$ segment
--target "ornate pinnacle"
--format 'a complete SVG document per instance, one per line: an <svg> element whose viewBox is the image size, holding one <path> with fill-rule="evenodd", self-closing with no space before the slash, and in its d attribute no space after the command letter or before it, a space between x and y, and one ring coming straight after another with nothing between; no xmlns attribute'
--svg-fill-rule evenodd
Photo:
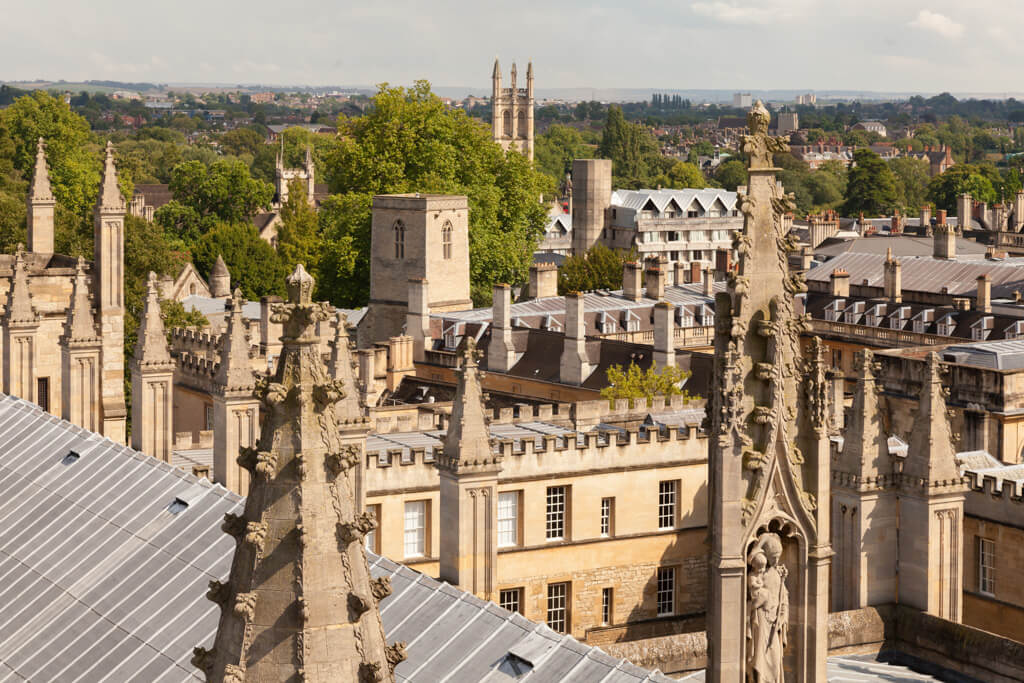
<svg viewBox="0 0 1024 683"><path fill-rule="evenodd" d="M25 253L23 244L18 244L13 267L13 282L8 298L6 316L9 323L33 324L38 322L38 316L32 303L32 297L30 293L29 278L25 258Z"/></svg>
<svg viewBox="0 0 1024 683"><path fill-rule="evenodd" d="M37 153L36 157L35 170L30 191L30 197L32 202L52 202L54 199L50 182L44 139L40 137L37 144Z"/></svg>

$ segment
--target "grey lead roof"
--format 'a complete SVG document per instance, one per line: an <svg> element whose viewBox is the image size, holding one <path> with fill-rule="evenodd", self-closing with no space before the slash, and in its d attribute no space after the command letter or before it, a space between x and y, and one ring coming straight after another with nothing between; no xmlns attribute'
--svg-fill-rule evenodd
<svg viewBox="0 0 1024 683"><path fill-rule="evenodd" d="M205 598L209 580L227 578L235 542L219 528L226 512L241 513L243 499L225 489L49 415L30 402L0 394L0 605L0 682L161 683L203 680L190 663L193 646L212 646L219 615L217 606ZM370 555L373 575L390 575L395 592L380 604L388 641L406 640L409 657L395 671L399 681L436 682L515 681L529 676L529 681L603 681L607 683L670 682L668 677L641 669L389 560Z"/></svg>

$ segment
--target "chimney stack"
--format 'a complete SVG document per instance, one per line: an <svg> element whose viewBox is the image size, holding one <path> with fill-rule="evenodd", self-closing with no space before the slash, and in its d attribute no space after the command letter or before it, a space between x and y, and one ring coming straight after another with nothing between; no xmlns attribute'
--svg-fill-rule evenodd
<svg viewBox="0 0 1024 683"><path fill-rule="evenodd" d="M579 386L588 378L592 370L586 350L585 323L584 318L584 294L577 292L565 295L565 319L563 349L560 360L560 368L559 377L561 383Z"/></svg>
<svg viewBox="0 0 1024 683"><path fill-rule="evenodd" d="M548 262L533 264L529 270L529 292L530 298L537 299L557 296L558 272L557 266L553 263Z"/></svg>
<svg viewBox="0 0 1024 683"><path fill-rule="evenodd" d="M424 362L427 345L431 343L432 338L430 330L429 303L429 293L428 280L421 278L410 278L408 282L408 305L406 319L406 334L412 337L413 342L413 357L415 361Z"/></svg>
<svg viewBox="0 0 1024 683"><path fill-rule="evenodd" d="M703 294L708 297L714 298L714 271L710 268L708 268L703 271Z"/></svg>
<svg viewBox="0 0 1024 683"><path fill-rule="evenodd" d="M847 270L840 269L835 269L830 276L831 284L831 293L833 297L842 298L850 297L850 276Z"/></svg>
<svg viewBox="0 0 1024 683"><path fill-rule="evenodd" d="M652 261L647 267L645 277L645 297L658 300L664 298L665 288L665 274L659 263Z"/></svg>
<svg viewBox="0 0 1024 683"><path fill-rule="evenodd" d="M653 358L656 369L660 371L666 366L675 365L673 304L666 301L660 301L654 305L654 351Z"/></svg>
<svg viewBox="0 0 1024 683"><path fill-rule="evenodd" d="M921 207L920 212L920 230L919 234L926 236L932 236L931 221L931 205L926 205Z"/></svg>
<svg viewBox="0 0 1024 683"><path fill-rule="evenodd" d="M641 281L642 275L640 265L635 262L626 262L623 268L623 295L627 300L634 301L638 301L642 298L641 285Z"/></svg>
<svg viewBox="0 0 1024 683"><path fill-rule="evenodd" d="M508 284L494 284L490 343L487 349L488 370L499 372L508 372L515 363L515 353L512 341L511 318L511 290Z"/></svg>
<svg viewBox="0 0 1024 683"><path fill-rule="evenodd" d="M987 274L983 274L977 278L976 310L982 313L991 313L991 277Z"/></svg>
<svg viewBox="0 0 1024 683"><path fill-rule="evenodd" d="M902 298L901 287L901 265L899 261L893 258L891 248L887 252L887 258L884 264L884 296L894 303L901 303Z"/></svg>
<svg viewBox="0 0 1024 683"><path fill-rule="evenodd" d="M808 246L804 246L801 250L801 270L805 272L811 268L813 261L813 250Z"/></svg>
<svg viewBox="0 0 1024 683"><path fill-rule="evenodd" d="M937 210L937 225L935 226L933 240L933 256L936 258L948 259L952 260L956 258L956 232L954 228L947 224L946 210Z"/></svg>

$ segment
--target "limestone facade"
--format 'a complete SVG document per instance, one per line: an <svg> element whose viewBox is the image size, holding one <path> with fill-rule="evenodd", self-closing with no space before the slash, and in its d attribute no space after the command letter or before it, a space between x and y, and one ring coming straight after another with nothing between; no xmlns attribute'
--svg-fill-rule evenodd
<svg viewBox="0 0 1024 683"><path fill-rule="evenodd" d="M532 62L528 64L526 79L526 88L517 88L517 67L512 64L510 88L502 88L502 75L499 63L496 58L492 74L492 130L493 140L501 145L503 149L519 151L532 161L534 157L534 77Z"/></svg>

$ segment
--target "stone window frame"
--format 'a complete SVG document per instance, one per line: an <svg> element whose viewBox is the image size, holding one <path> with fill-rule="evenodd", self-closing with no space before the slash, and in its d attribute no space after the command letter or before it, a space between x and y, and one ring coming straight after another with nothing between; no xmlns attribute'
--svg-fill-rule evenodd
<svg viewBox="0 0 1024 683"><path fill-rule="evenodd" d="M602 591L601 620L602 625L607 626L613 624L614 608L614 592L613 587L604 587Z"/></svg>
<svg viewBox="0 0 1024 683"><path fill-rule="evenodd" d="M673 565L668 567L658 567L656 575L656 586L655 601L656 613L657 617L672 616L675 612L675 599L676 589L675 585L676 573L676 569Z"/></svg>
<svg viewBox="0 0 1024 683"><path fill-rule="evenodd" d="M545 500L546 504L545 517L545 540L550 541L560 541L567 540L569 536L568 531L569 486L549 486L546 490Z"/></svg>
<svg viewBox="0 0 1024 683"><path fill-rule="evenodd" d="M659 482L658 499L658 530L670 530L675 528L677 524L678 514L679 484L679 480L664 480Z"/></svg>
<svg viewBox="0 0 1024 683"><path fill-rule="evenodd" d="M521 491L503 491L498 493L497 510L497 548L518 547L521 543L520 523L521 517L520 513L521 507ZM508 540L511 533L511 540ZM511 510L511 516L508 515Z"/></svg>
<svg viewBox="0 0 1024 683"><path fill-rule="evenodd" d="M403 260L405 253L405 240L406 228L404 222L400 219L395 221L393 228L394 236L394 257L398 260Z"/></svg>
<svg viewBox="0 0 1024 683"><path fill-rule="evenodd" d="M996 570L995 557L996 548L994 539L977 536L978 560L978 591L984 595L995 596L995 568Z"/></svg>
<svg viewBox="0 0 1024 683"><path fill-rule="evenodd" d="M601 500L599 523L599 533L602 538L610 538L614 536L614 521L615 497L603 497Z"/></svg>
<svg viewBox="0 0 1024 683"><path fill-rule="evenodd" d="M453 227L450 221L445 221L442 227L442 256L444 260L450 260L452 257Z"/></svg>
<svg viewBox="0 0 1024 683"><path fill-rule="evenodd" d="M545 622L547 626L557 633L565 634L569 633L570 625L570 582L557 582L548 584L547 589L546 616Z"/></svg>
<svg viewBox="0 0 1024 683"><path fill-rule="evenodd" d="M523 602L522 598L523 592L523 587L515 587L517 588L503 589L499 590L499 606L507 611L516 613L523 614L522 608Z"/></svg>
<svg viewBox="0 0 1024 683"><path fill-rule="evenodd" d="M422 499L418 500L405 501L403 511L403 557L408 558L419 558L428 556L429 535L429 500ZM415 522L414 526L410 527L410 521ZM413 534L412 543L410 543L410 534ZM414 510L412 518L410 514L410 509ZM415 512L415 508L419 508L420 512Z"/></svg>

